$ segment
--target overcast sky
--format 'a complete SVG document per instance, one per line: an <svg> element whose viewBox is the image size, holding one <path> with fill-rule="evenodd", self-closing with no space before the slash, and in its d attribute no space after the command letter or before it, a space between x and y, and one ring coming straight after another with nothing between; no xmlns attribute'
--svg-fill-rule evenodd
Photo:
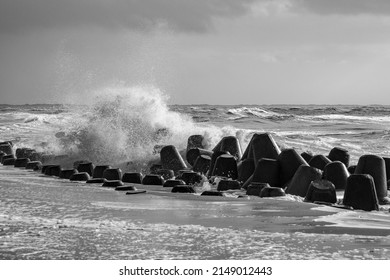
<svg viewBox="0 0 390 280"><path fill-rule="evenodd" d="M148 85L156 86L169 95L171 104L194 104L198 103L223 104L390 104L390 0L0 0L0 102L13 104L58 102L69 101L69 95L76 100L91 91L117 84L130 87Z"/></svg>

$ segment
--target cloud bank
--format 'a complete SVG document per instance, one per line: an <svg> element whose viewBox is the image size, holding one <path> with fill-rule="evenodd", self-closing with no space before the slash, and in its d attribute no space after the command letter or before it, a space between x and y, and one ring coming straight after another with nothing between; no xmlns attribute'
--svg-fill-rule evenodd
<svg viewBox="0 0 390 280"><path fill-rule="evenodd" d="M217 17L236 17L244 14L250 10L250 5L257 0L139 0L22 0L0 0L0 31L9 33L29 31L35 28L76 28L83 25L117 29L117 28L132 29L148 29L157 25L164 24L175 30L182 31L203 32L212 27L212 18Z"/></svg>
<svg viewBox="0 0 390 280"><path fill-rule="evenodd" d="M390 0L291 0L296 8L302 8L310 12L326 15L328 14L351 15L358 15L362 14L371 15L390 15Z"/></svg>

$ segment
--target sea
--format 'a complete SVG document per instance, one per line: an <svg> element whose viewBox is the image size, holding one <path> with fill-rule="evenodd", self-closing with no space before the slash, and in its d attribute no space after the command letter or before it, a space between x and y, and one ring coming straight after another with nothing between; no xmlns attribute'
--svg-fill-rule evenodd
<svg viewBox="0 0 390 280"><path fill-rule="evenodd" d="M175 145L179 150L186 148L188 136L195 134L204 135L206 148L212 148L224 136L234 135L239 139L242 149L245 149L253 133L269 132L281 148L294 148L300 153L305 151L315 154L327 155L333 147L340 147L348 150L351 156L351 164L356 164L359 157L365 154L374 154L382 156L390 156L390 106L384 105L256 105L210 105L206 104L186 105L168 105L169 99L158 89L131 88L125 89L111 90L95 97L88 104L48 104L0 105L0 140L12 140L16 147L29 147L45 153L72 155L98 163L116 164L123 161L146 162L155 157L155 147L167 144Z"/></svg>
<svg viewBox="0 0 390 280"><path fill-rule="evenodd" d="M269 230L253 222L262 213L274 210L274 216L267 216L271 224L278 216L278 207L259 210L257 200L246 202L240 200L195 202L190 199L176 200L157 192L137 200L97 187L81 187L75 183L61 181L57 178L48 178L36 172L0 167L0 259L257 259L390 259L390 216L387 208L373 214L362 211L334 212L334 220L323 218L322 222L333 223L340 227L377 229L379 234L329 231L325 234L303 230L289 230L287 223L281 222L286 227ZM254 133L269 132L281 149L294 147L299 153L306 152L327 155L334 146L349 150L352 164L356 164L360 156L370 153L390 158L390 105L294 105L250 104L228 105L194 104L190 105L173 105L163 92L155 88L134 87L106 90L79 103L51 104L0 105L0 141L13 141L14 148L27 147L46 154L66 155L73 160L88 160L96 164L108 164L121 167L123 172L138 171L147 173L148 167L159 159L158 147L170 144L185 151L189 135L199 134L204 136L206 148L213 148L223 136L237 136L244 151ZM301 199L290 198L289 203L303 203ZM305 215L308 222L311 215ZM249 223L243 224L238 218Z"/></svg>

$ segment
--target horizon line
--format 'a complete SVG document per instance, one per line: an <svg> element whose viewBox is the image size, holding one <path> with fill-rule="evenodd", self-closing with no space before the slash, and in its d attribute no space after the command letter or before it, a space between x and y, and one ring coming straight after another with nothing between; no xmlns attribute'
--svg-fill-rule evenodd
<svg viewBox="0 0 390 280"><path fill-rule="evenodd" d="M242 103L238 104L218 104L196 103L189 104L166 104L169 106L390 106L390 104L379 104L375 103L369 104L352 104L354 103L349 104L339 103L303 103L305 104L299 103L279 103L257 104L254 103L250 104L246 104ZM83 104L61 103L18 103L14 104L6 103L0 103L0 106L37 106L42 105L65 106L85 106L89 104Z"/></svg>

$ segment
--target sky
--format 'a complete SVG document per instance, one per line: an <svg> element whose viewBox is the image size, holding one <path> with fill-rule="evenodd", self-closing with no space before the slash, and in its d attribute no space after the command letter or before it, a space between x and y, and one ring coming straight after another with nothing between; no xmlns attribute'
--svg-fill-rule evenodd
<svg viewBox="0 0 390 280"><path fill-rule="evenodd" d="M170 104L378 104L390 105L390 11L390 1L384 0L104 0L0 0L0 103L14 104L37 103L90 103L89 92L96 92L107 87L154 87L168 95Z"/></svg>

